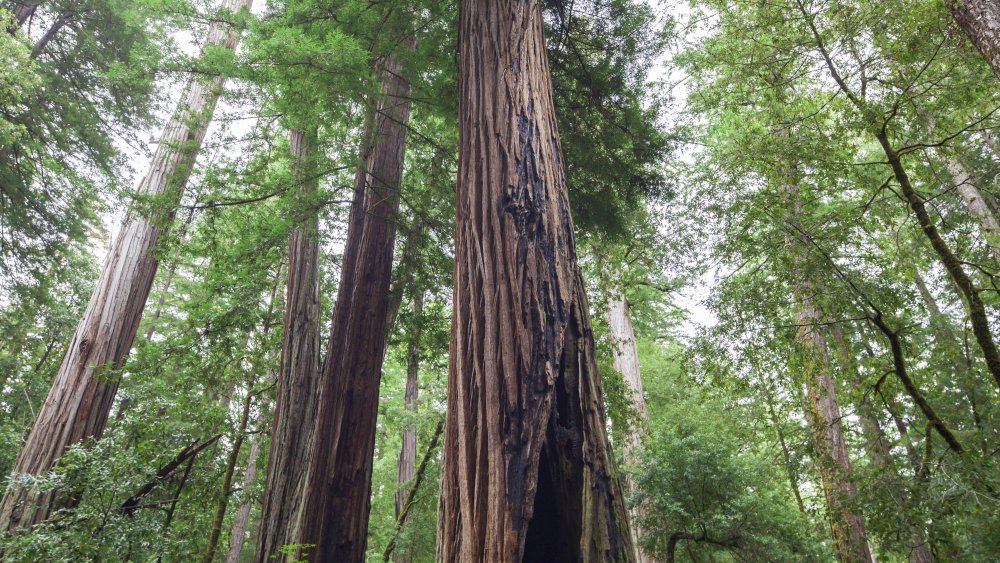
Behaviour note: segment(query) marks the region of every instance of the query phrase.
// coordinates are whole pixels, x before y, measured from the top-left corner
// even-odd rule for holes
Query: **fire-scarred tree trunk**
[[[605,415],[584,284],[579,270],[562,153],[556,125],[540,3],[536,0],[461,1],[459,14],[460,146],[457,198],[456,266],[445,449],[443,458],[437,557],[439,561],[633,561],[634,553],[622,492],[605,431]]]
[[[630,392],[631,403],[636,415],[633,427],[629,431],[624,445],[623,458],[626,465],[634,465],[638,463],[640,453],[643,447],[643,433],[648,414],[640,372],[637,345],[629,309],[629,304],[621,288],[613,287],[609,293],[607,300],[607,318],[610,331],[615,347],[614,367],[621,375]],[[651,563],[655,560],[641,550],[636,541],[636,560],[641,563]],[[627,474],[624,479],[628,495],[635,495],[638,491],[637,485]],[[633,510],[632,514],[633,530],[638,539],[642,532],[638,525],[637,515]]]
[[[315,421],[320,369],[320,329],[318,212],[310,200],[319,185],[315,172],[317,129],[306,130],[294,129],[290,132],[290,144],[298,193],[305,213],[291,235],[289,246],[287,292],[283,325],[284,330],[275,409],[271,430],[271,443],[255,558],[256,562],[268,562],[285,545],[294,544],[300,517]]]
[[[803,232],[800,221],[802,211],[798,186],[789,180],[781,187],[787,195],[788,220],[794,231],[786,235],[786,244],[792,266],[790,274],[797,330],[796,338],[801,352],[803,373],[808,399],[807,417],[815,450],[838,560],[842,562],[873,562],[862,515],[854,506],[857,496],[857,487],[852,478],[852,469],[844,436],[835,383],[827,342],[821,330],[823,317],[815,298],[820,288],[812,281],[807,263],[809,251],[797,234]]]
[[[996,75],[1000,79],[1000,4],[995,0],[948,0],[948,5],[955,20],[972,42],[981,52]]]
[[[385,348],[396,217],[398,210],[410,106],[410,88],[396,57],[387,57],[382,74],[382,93],[365,135],[362,165],[357,174],[328,353],[323,369],[321,399],[317,412],[316,440],[309,466],[309,476],[298,543],[316,545],[307,551],[310,560],[356,562],[364,561],[370,506],[370,492],[378,403],[378,394]]]
[[[410,329],[407,357],[407,372],[404,401],[405,409],[410,414],[416,414],[419,391],[419,374],[421,341],[420,317],[423,311],[424,291],[418,288],[413,295],[413,309],[415,324]],[[402,517],[401,525],[405,525],[408,516],[402,514],[408,493],[407,484],[414,479],[416,468],[416,446],[417,434],[415,424],[409,423],[403,428],[402,443],[397,466],[397,489],[395,497],[395,513],[397,521]],[[394,562],[403,563],[413,559],[409,553],[397,550],[394,554]]]
[[[116,370],[120,369],[133,343],[158,264],[155,250],[160,237],[170,225],[196,159],[224,82],[225,76],[196,76],[191,79],[174,116],[165,127],[147,173],[137,191],[144,197],[156,197],[154,212],[132,209],[107,259],[83,317],[69,346],[59,371],[14,467],[13,474],[39,475],[53,468],[71,444],[101,437],[118,385]],[[52,493],[40,494],[28,488],[15,486],[8,489],[0,506],[0,531],[33,525],[46,519],[52,508]],[[235,49],[240,32],[219,19],[210,27],[205,46]],[[235,12],[250,6],[252,0],[223,0],[222,9]]]

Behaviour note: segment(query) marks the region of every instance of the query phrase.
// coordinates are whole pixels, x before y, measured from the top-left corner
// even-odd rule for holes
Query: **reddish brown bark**
[[[404,400],[405,410],[411,414],[416,414],[419,391],[419,371],[421,342],[420,317],[423,311],[424,291],[419,289],[414,292],[413,299],[414,326],[410,328],[409,342],[407,354],[407,373]],[[405,525],[408,518],[403,512],[408,493],[407,485],[414,479],[416,468],[416,425],[409,423],[403,428],[402,443],[397,465],[397,489],[395,497],[395,516],[400,525]],[[411,554],[398,550],[394,555],[394,560],[398,563],[404,563],[411,560]]]
[[[823,324],[822,314],[815,299],[820,286],[812,280],[806,263],[810,249],[803,247],[797,236],[790,234],[785,238],[792,264],[791,278],[796,322],[798,327],[796,336],[802,356],[802,365],[808,400],[807,415],[826,501],[828,514],[838,560],[842,562],[873,562],[862,514],[856,509],[857,487],[853,480],[851,463],[843,433],[842,422],[828,346],[820,328]],[[802,212],[798,186],[788,181],[782,188],[787,196],[790,223],[796,232],[804,232],[799,219]]]
[[[996,75],[1000,79],[1000,4],[995,0],[948,0],[948,5],[955,20],[972,42],[981,52]]]
[[[540,3],[536,0],[461,1],[459,14],[460,142],[457,205],[455,286],[445,446],[442,471],[437,560],[442,561],[633,561],[634,553],[621,488],[606,436],[604,408],[583,279],[579,269],[563,159],[555,118]]]
[[[357,174],[328,353],[323,369],[321,400],[317,410],[316,442],[309,465],[309,477],[303,511],[308,517],[303,519],[297,543],[316,546],[308,550],[309,559],[319,561],[363,561],[366,547],[379,386],[385,349],[396,219],[398,210],[410,106],[410,87],[395,57],[387,57],[382,74],[382,93],[366,134],[363,164]]]
[[[293,128],[290,134],[290,143],[296,178],[305,214],[291,236],[289,247],[289,261],[282,350],[267,472],[255,558],[259,562],[268,562],[283,546],[296,543],[295,537],[300,517],[315,421],[320,369],[320,326],[318,214],[316,208],[310,208],[309,199],[318,186],[314,170],[317,134],[315,127],[307,132]]]
[[[121,368],[134,340],[157,267],[156,246],[161,236],[172,220],[198,153],[225,79],[221,76],[199,77],[191,79],[177,111],[165,128],[147,174],[137,190],[144,196],[157,196],[159,201],[166,202],[158,212],[142,213],[135,210],[130,214],[104,265],[97,284],[50,391],[14,467],[13,474],[39,475],[53,468],[71,444],[101,437],[118,385],[116,370]],[[27,488],[13,487],[8,490],[0,506],[0,530],[10,530],[44,521],[52,508],[52,493],[40,494]],[[235,49],[240,33],[224,22],[216,22],[210,29],[205,45]],[[250,6],[252,0],[225,0],[222,8],[234,11]]]

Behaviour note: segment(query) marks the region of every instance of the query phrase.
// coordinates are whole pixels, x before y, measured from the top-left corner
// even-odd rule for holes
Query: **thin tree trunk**
[[[955,20],[971,41],[980,51],[996,75],[1000,79],[1000,5],[994,0],[948,0],[948,5]]]
[[[249,499],[239,507],[234,518],[230,540],[230,546],[226,561],[230,563],[236,563],[240,561],[248,527],[250,514],[253,504]],[[243,479],[242,490],[246,491],[255,486],[257,478],[257,463],[260,452],[260,437],[251,438],[251,443]]]
[[[293,232],[290,239],[287,290],[284,318],[284,332],[266,481],[261,511],[261,518],[254,560],[259,563],[265,563],[278,554],[282,546],[294,544],[304,499],[307,467],[312,446],[320,371],[320,332],[318,211],[311,206],[310,199],[318,186],[315,170],[317,132],[315,128],[305,132],[294,128],[290,134],[291,150],[301,197],[308,207],[301,223]]]
[[[9,34],[14,35],[36,11],[38,7],[45,0],[27,0],[29,1],[18,2],[11,10],[17,24],[7,29]]]
[[[634,551],[623,495],[606,432],[604,407],[583,280],[579,269],[563,159],[555,118],[540,2],[536,0],[459,1],[459,123],[460,141],[457,204],[455,285],[447,414],[439,512],[438,561],[633,561]]]
[[[807,514],[801,494],[798,471],[793,464],[790,452],[784,434],[783,428],[774,410],[772,397],[768,394],[767,399],[767,403],[769,418],[776,431],[789,479],[789,483],[795,498],[799,510],[802,515]]]
[[[942,312],[935,298],[918,272],[914,271],[914,282],[930,316],[930,324],[938,349],[948,361],[948,365],[952,366],[956,382],[969,403],[973,421],[977,428],[982,429],[982,422],[978,407],[978,396],[980,395],[979,382],[975,374],[975,369],[953,329],[952,320]]]
[[[860,421],[863,435],[875,466],[881,473],[883,484],[907,525],[905,549],[910,563],[931,563],[933,558],[924,535],[924,531],[915,518],[911,517],[906,488],[893,461],[889,444],[871,405],[865,402],[861,395],[861,376],[848,339],[841,324],[834,324],[831,330],[839,352],[838,359],[856,397],[856,411]]]
[[[407,356],[407,374],[404,399],[405,409],[412,417],[417,411],[419,388],[420,343],[424,293],[422,289],[414,290],[413,301],[414,324],[410,328]],[[401,518],[407,496],[407,485],[413,480],[416,469],[416,426],[411,422],[404,427],[402,435],[402,445],[398,460],[397,471],[397,489],[395,497],[395,516],[400,525],[405,525],[407,518]],[[412,558],[410,553],[397,551],[394,555],[394,560],[398,563],[409,562]]]
[[[202,142],[224,82],[224,76],[192,78],[178,110],[165,129],[149,170],[138,190],[144,196],[166,196],[166,208],[151,215],[132,212],[106,261],[85,313],[70,344],[54,383],[14,467],[14,474],[40,475],[53,468],[70,445],[89,439],[98,439],[103,432],[118,384],[114,371],[120,369],[132,345],[157,268],[156,247],[161,235],[171,223]],[[53,493],[38,493],[28,488],[16,486],[9,488],[0,506],[0,530],[11,530],[46,520],[52,508]],[[235,49],[240,33],[222,21],[211,25],[205,46]],[[225,0],[222,7],[235,11],[249,6],[252,0]]]
[[[238,461],[241,448],[245,438],[251,410],[255,377],[252,369],[246,385],[246,394],[243,401],[241,414],[237,430],[224,472],[219,499],[218,499],[209,538],[208,546],[201,562],[208,563],[213,562],[221,533],[229,499],[232,493],[232,483]]]
[[[810,426],[838,559],[842,562],[873,561],[862,514],[856,508],[857,490],[843,432],[835,382],[827,342],[820,328],[823,324],[822,314],[814,299],[819,287],[810,277],[807,265],[808,248],[803,248],[797,237],[788,234],[786,243],[792,264],[790,275],[797,326],[797,337],[803,360],[803,372],[809,403],[807,416]],[[782,187],[788,198],[789,222],[802,231],[799,218],[802,212],[798,186],[790,182]]]
[[[321,400],[317,410],[317,435],[325,438],[316,442],[309,466],[310,475],[303,509],[308,518],[303,519],[298,543],[317,546],[308,551],[311,561],[364,561],[367,542],[372,468],[378,407],[378,394],[386,343],[385,339],[393,256],[396,218],[398,211],[410,107],[410,86],[397,59],[389,56],[382,70],[382,91],[364,141],[364,160],[356,175],[354,194],[327,358],[324,364]]]
[[[620,287],[614,287],[610,289],[606,304],[610,333],[616,348],[613,363],[615,370],[622,374],[623,379],[630,392],[630,399],[637,418],[628,430],[624,446],[623,458],[626,465],[633,467],[637,465],[643,448],[643,437],[648,417],[648,411],[645,399],[639,366],[638,351],[632,322],[629,312],[629,304]],[[639,563],[651,563],[656,560],[641,549],[638,542],[644,531],[639,524],[639,514],[634,508],[630,513],[633,533],[635,537],[636,559]],[[637,485],[628,473],[624,477],[627,493],[633,497],[638,491]]]
[[[72,19],[74,13],[68,12],[64,12],[59,14],[56,18],[46,30],[44,34],[35,42],[30,53],[30,58],[37,59],[42,53],[49,43]]]

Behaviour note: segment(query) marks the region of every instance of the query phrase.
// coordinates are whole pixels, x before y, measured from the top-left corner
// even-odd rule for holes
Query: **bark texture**
[[[310,474],[303,509],[305,515],[297,543],[316,545],[307,551],[310,561],[364,561],[370,506],[370,489],[381,373],[385,350],[396,219],[398,211],[410,106],[410,88],[397,59],[388,56],[383,65],[382,91],[363,143],[363,163],[357,174],[328,353],[323,369],[321,399],[317,412],[316,444],[309,465]]]
[[[945,155],[945,163],[954,184],[962,199],[970,215],[974,217],[981,227],[983,236],[995,259],[1000,263],[1000,224],[984,199],[979,189],[975,184],[972,176],[962,162],[950,155]]]
[[[606,435],[604,407],[583,280],[579,270],[562,153],[556,125],[540,3],[536,0],[461,1],[459,14],[460,144],[457,201],[455,290],[437,552],[438,561],[633,561],[634,553],[623,496]]]
[[[170,225],[197,156],[225,79],[221,76],[193,77],[186,89],[178,109],[163,131],[149,170],[137,190],[143,197],[157,197],[159,211],[147,213],[132,211],[105,262],[97,284],[51,388],[14,467],[13,474],[39,475],[53,468],[69,446],[88,439],[101,438],[118,385],[116,370],[120,369],[133,343],[157,268],[156,246],[162,234]],[[0,506],[0,531],[33,525],[46,519],[52,508],[52,493],[40,494],[30,489],[16,486],[8,489]],[[240,33],[224,22],[216,22],[210,28],[205,45],[235,49]],[[224,0],[222,7],[235,12],[250,6],[252,0]]]
[[[856,402],[856,412],[860,422],[868,452],[875,466],[880,472],[880,483],[889,494],[905,523],[906,529],[898,535],[905,537],[905,550],[911,563],[930,563],[934,560],[924,534],[924,530],[911,514],[908,492],[892,457],[890,445],[886,438],[873,406],[864,400],[861,388],[863,384],[860,372],[848,339],[841,324],[834,324],[831,331],[837,346],[839,362],[844,373],[849,380]]]
[[[868,543],[862,514],[856,509],[857,487],[853,480],[851,464],[843,434],[842,421],[828,345],[821,329],[823,322],[822,314],[816,299],[819,288],[812,280],[807,265],[809,250],[793,235],[787,235],[786,243],[792,264],[791,280],[797,329],[796,337],[801,351],[804,377],[809,405],[807,417],[815,450],[838,560],[842,562],[874,562]],[[788,182],[783,188],[788,197],[789,221],[797,232],[804,232],[799,219],[802,212],[798,186]]]
[[[623,458],[626,466],[634,466],[638,464],[643,445],[644,428],[648,419],[648,411],[645,399],[639,365],[637,345],[632,322],[629,312],[629,303],[620,288],[614,288],[610,293],[607,300],[607,317],[611,335],[615,345],[614,367],[622,376],[630,392],[631,403],[636,415],[636,419],[629,430],[624,447]],[[636,511],[632,510],[630,514],[633,525],[632,529],[637,540],[642,536],[643,531],[638,524],[639,519]],[[656,560],[642,551],[636,540],[636,560],[640,563],[651,563]],[[624,479],[627,492],[631,497],[638,492],[638,487],[627,473]]]
[[[972,42],[982,53],[987,62],[999,79],[1000,77],[1000,4],[995,0],[948,0],[949,7],[955,20]]]
[[[424,291],[417,289],[413,296],[413,312],[417,323],[411,328],[407,356],[407,374],[404,401],[405,410],[412,414],[416,414],[419,394],[419,371],[421,342],[420,317],[423,311]],[[416,468],[416,445],[417,434],[415,424],[406,424],[403,430],[402,445],[397,466],[397,490],[395,496],[395,516],[400,525],[405,525],[408,518],[403,512],[408,492],[407,485],[414,479]],[[393,559],[398,563],[403,563],[411,560],[410,554],[396,551]]]
[[[254,561],[265,563],[278,554],[282,546],[294,544],[301,513],[314,430],[320,370],[320,330],[318,214],[315,209],[305,209],[300,223],[290,237],[282,350],[266,480],[261,512],[261,519]],[[307,202],[318,186],[314,171],[317,131],[293,129],[290,133],[290,143],[295,175],[301,200]]]

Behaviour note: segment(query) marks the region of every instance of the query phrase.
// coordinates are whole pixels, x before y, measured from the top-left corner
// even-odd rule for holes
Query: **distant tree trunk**
[[[45,0],[26,0],[15,3],[11,10],[17,24],[7,29],[10,34],[14,35],[35,12],[40,4]]]
[[[914,272],[913,280],[930,316],[930,323],[936,346],[952,366],[957,386],[962,392],[969,403],[974,424],[981,430],[983,426],[979,408],[979,398],[982,394],[979,381],[975,373],[975,368],[953,327],[951,318],[943,313],[919,272]]]
[[[415,324],[410,329],[407,356],[407,374],[404,399],[405,409],[412,417],[417,410],[419,390],[420,343],[421,333],[420,324],[423,311],[424,291],[418,288],[413,295],[413,309]],[[413,480],[416,468],[416,443],[417,439],[416,426],[412,423],[407,423],[403,430],[402,445],[398,460],[397,473],[397,490],[395,496],[395,514],[398,522],[400,519],[408,492],[406,485]],[[398,563],[411,562],[411,554],[397,550],[394,554],[394,560]],[[408,515],[405,520],[401,521],[401,525],[405,525]]]
[[[1000,77],[1000,4],[993,0],[948,0],[948,5],[955,20],[971,41],[982,53],[987,62],[999,79]]]
[[[903,535],[906,539],[905,548],[910,563],[930,563],[934,561],[924,534],[924,530],[911,515],[906,488],[893,461],[889,444],[886,439],[880,423],[871,405],[863,400],[861,393],[861,375],[849,341],[841,324],[834,324],[831,330],[839,352],[838,356],[843,372],[849,380],[856,399],[857,414],[860,420],[862,431],[875,467],[881,472],[881,481],[906,523],[907,529]]]
[[[960,194],[969,214],[975,218],[981,227],[983,236],[995,259],[1000,263],[1000,224],[984,199],[979,189],[974,183],[971,175],[963,164],[955,157],[946,155],[945,162],[957,190]]]
[[[993,338],[985,307],[979,292],[966,272],[962,262],[945,242],[926,209],[925,200],[914,187],[899,154],[891,142],[886,124],[881,121],[882,117],[863,99],[857,96],[840,74],[811,15],[802,2],[797,2],[798,7],[810,29],[819,51],[833,80],[866,121],[883,151],[899,186],[901,194],[915,217],[921,229],[943,266],[962,295],[976,339],[988,368],[996,383],[1000,388],[1000,352]],[[996,13],[1000,8],[986,8],[987,0],[953,0],[967,7],[974,6],[973,10],[981,10],[983,15],[989,12]],[[899,334],[887,335],[892,341]]]
[[[385,350],[396,219],[398,212],[410,107],[410,86],[396,57],[387,57],[382,70],[382,93],[365,135],[362,165],[357,174],[328,353],[323,369],[321,400],[317,410],[317,438],[309,466],[310,475],[303,510],[308,517],[303,519],[297,544],[316,544],[308,552],[310,561],[364,561],[367,542],[372,468],[378,407],[378,393]]]
[[[253,504],[249,499],[240,505],[234,518],[230,539],[229,551],[226,559],[227,563],[239,563],[246,537],[249,521],[249,517]],[[260,452],[260,436],[252,437],[242,483],[242,490],[246,491],[254,487],[257,481],[257,464]]]
[[[809,249],[803,247],[795,233],[785,237],[792,264],[790,275],[797,327],[797,337],[803,360],[803,372],[809,403],[808,419],[810,426],[838,559],[842,562],[873,561],[869,547],[862,514],[856,509],[857,487],[853,480],[851,464],[843,434],[842,423],[827,342],[821,331],[822,314],[815,300],[819,286],[812,281],[807,264]],[[790,224],[797,226],[796,231],[802,230],[799,217],[802,213],[798,186],[789,181],[783,188],[787,196]]]
[[[165,128],[149,169],[139,188],[141,195],[165,197],[168,203],[151,214],[131,212],[104,266],[85,313],[69,346],[53,385],[14,467],[13,474],[40,475],[53,468],[70,445],[101,436],[118,386],[116,371],[121,368],[134,340],[157,267],[156,246],[163,232],[169,227],[194,164],[225,79],[221,76],[191,78],[176,114]],[[15,486],[8,489],[0,506],[0,530],[10,530],[32,525],[47,519],[52,507],[53,495]],[[235,49],[240,33],[224,22],[212,23],[205,45]],[[251,0],[225,0],[222,7],[234,11],[250,6]]]
[[[231,450],[227,459],[227,463],[223,474],[223,478],[210,533],[208,545],[201,563],[213,563],[228,506],[228,501],[232,493],[232,484],[242,445],[246,437],[246,432],[250,416],[255,378],[252,369],[246,385],[246,393],[242,405],[241,414]]]
[[[797,470],[793,462],[785,437],[782,425],[775,412],[773,404],[773,399],[771,395],[767,395],[767,404],[769,417],[776,432],[789,479],[789,483],[796,501],[798,509],[803,516],[807,514],[801,494],[800,488],[799,475]]]
[[[630,306],[621,288],[611,287],[606,304],[609,328],[616,349],[613,363],[615,370],[622,374],[623,379],[630,392],[631,405],[637,417],[628,431],[624,445],[623,458],[626,465],[636,467],[643,448],[645,426],[648,420],[648,411],[645,399],[639,366],[638,351],[632,322],[629,312]],[[636,560],[641,563],[651,563],[656,560],[644,552],[639,546],[638,541],[644,532],[639,525],[639,514],[633,509],[630,513],[636,548]],[[630,496],[638,493],[638,487],[629,474],[625,474],[624,479],[627,492]]]
[[[319,184],[315,172],[317,132],[314,127],[308,131],[293,129],[290,134],[291,150],[300,198],[305,204],[297,207],[306,209],[290,239],[287,290],[282,351],[265,489],[262,504],[260,525],[254,561],[266,563],[284,546],[295,543],[304,496],[308,462],[312,448],[320,370],[320,332],[318,212],[309,201]]]
[[[457,204],[455,285],[447,412],[439,513],[437,561],[633,561],[634,551],[623,495],[606,433],[604,407],[584,284],[578,265],[563,158],[555,118],[540,2],[536,0],[459,1],[459,123],[460,141]]]

